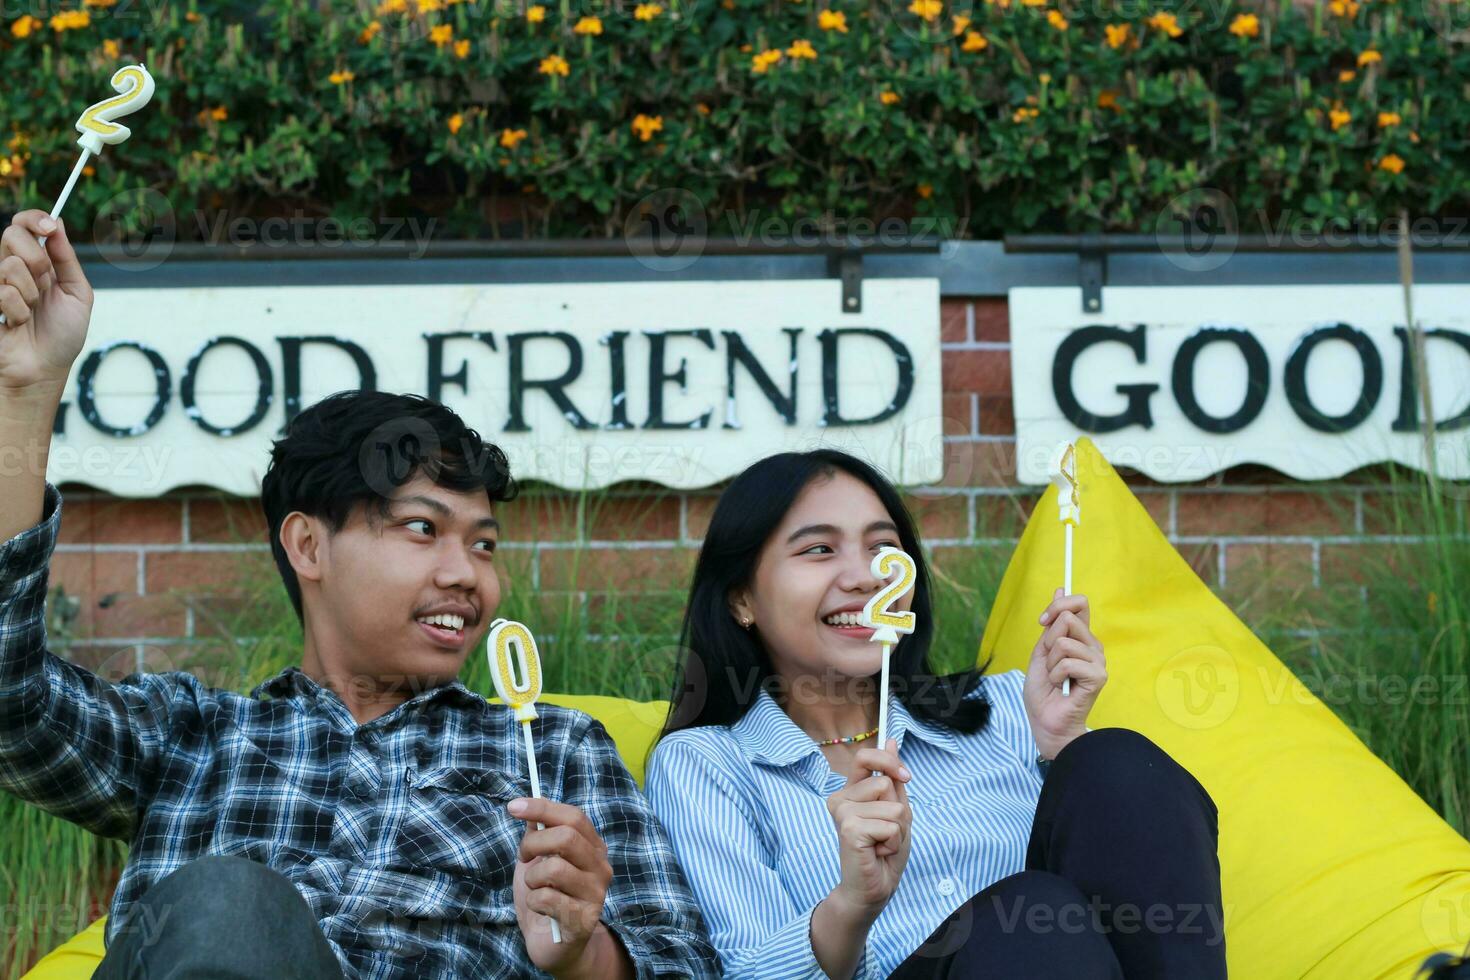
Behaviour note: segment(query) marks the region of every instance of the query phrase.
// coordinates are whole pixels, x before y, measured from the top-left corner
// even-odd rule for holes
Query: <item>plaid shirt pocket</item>
[[[397,851],[408,865],[478,880],[504,882],[507,903],[524,823],[510,816],[506,808],[511,800],[530,795],[529,783],[493,770],[449,767],[406,771],[408,786],[407,800],[398,829]]]

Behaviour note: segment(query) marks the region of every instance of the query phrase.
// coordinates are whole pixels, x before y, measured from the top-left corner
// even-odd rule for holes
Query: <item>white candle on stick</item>
[[[126,66],[117,70],[111,78],[112,87],[120,94],[88,107],[77,120],[76,128],[81,135],[77,141],[83,150],[50,213],[52,219],[58,218],[91,155],[101,155],[103,145],[117,145],[129,138],[132,130],[114,120],[138,111],[148,104],[156,90],[154,80],[142,64]],[[0,325],[6,321],[0,313]]]
[[[879,702],[878,746],[880,750],[886,750],[889,689],[889,665],[892,648],[898,641],[900,634],[913,634],[916,624],[916,614],[911,611],[893,612],[888,608],[914,588],[916,580],[916,567],[912,557],[898,548],[884,547],[873,558],[870,567],[872,574],[882,579],[888,579],[896,574],[892,581],[865,604],[862,614],[862,623],[875,630],[869,641],[882,644]]]
[[[539,654],[534,637],[526,626],[516,621],[498,619],[492,625],[487,642],[487,654],[493,682],[498,695],[506,705],[514,709],[516,718],[522,727],[527,756],[532,798],[542,798],[531,723],[537,718],[535,703],[541,692],[542,684]],[[551,918],[552,942],[562,943],[562,936],[559,924]],[[538,829],[545,830],[544,824],[537,822]]]
[[[1059,513],[1059,520],[1063,522],[1065,538],[1064,555],[1063,593],[1066,597],[1072,594],[1074,547],[1074,528],[1080,524],[1080,510],[1079,489],[1076,477],[1076,455],[1074,445],[1070,441],[1060,446],[1052,471],[1052,480],[1056,484]],[[1070,696],[1070,677],[1063,677],[1062,696]]]

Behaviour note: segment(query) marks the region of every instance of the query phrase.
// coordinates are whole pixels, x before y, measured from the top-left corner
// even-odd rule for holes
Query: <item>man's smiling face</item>
[[[446,489],[421,474],[395,491],[384,517],[373,504],[358,506],[341,529],[321,537],[317,581],[303,583],[307,629],[328,672],[345,681],[389,688],[402,684],[409,694],[455,680],[468,654],[479,647],[498,608],[501,590],[494,561],[499,531],[486,491],[458,492]]]

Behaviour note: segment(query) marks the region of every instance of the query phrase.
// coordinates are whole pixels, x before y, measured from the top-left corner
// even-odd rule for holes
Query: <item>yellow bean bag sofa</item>
[[[1423,959],[1437,951],[1459,953],[1470,939],[1470,843],[1456,833],[1360,742],[1199,580],[1089,440],[1080,441],[1077,453],[1083,522],[1076,535],[1074,586],[1092,599],[1095,627],[1107,646],[1110,680],[1090,720],[1091,727],[1126,726],[1146,734],[1197,775],[1218,805],[1229,972],[1242,980],[1335,980],[1410,979]],[[1036,618],[1061,580],[1063,538],[1051,489],[1028,524],[1001,585],[981,646],[981,657],[995,655],[994,671],[1022,668],[1040,630]],[[641,784],[645,754],[664,717],[665,703],[548,695],[545,700],[582,709],[603,720]],[[35,980],[88,978],[102,955],[101,921],[47,957],[28,977]]]

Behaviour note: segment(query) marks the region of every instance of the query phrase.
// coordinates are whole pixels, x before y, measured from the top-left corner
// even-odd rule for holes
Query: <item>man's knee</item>
[[[166,926],[165,917],[176,925],[187,923],[190,929],[208,929],[212,926],[222,926],[233,929],[248,928],[258,919],[279,920],[283,914],[304,904],[304,900],[286,878],[263,864],[236,856],[212,855],[190,861],[155,884],[144,896],[146,906],[151,908],[152,925],[158,929]]]

